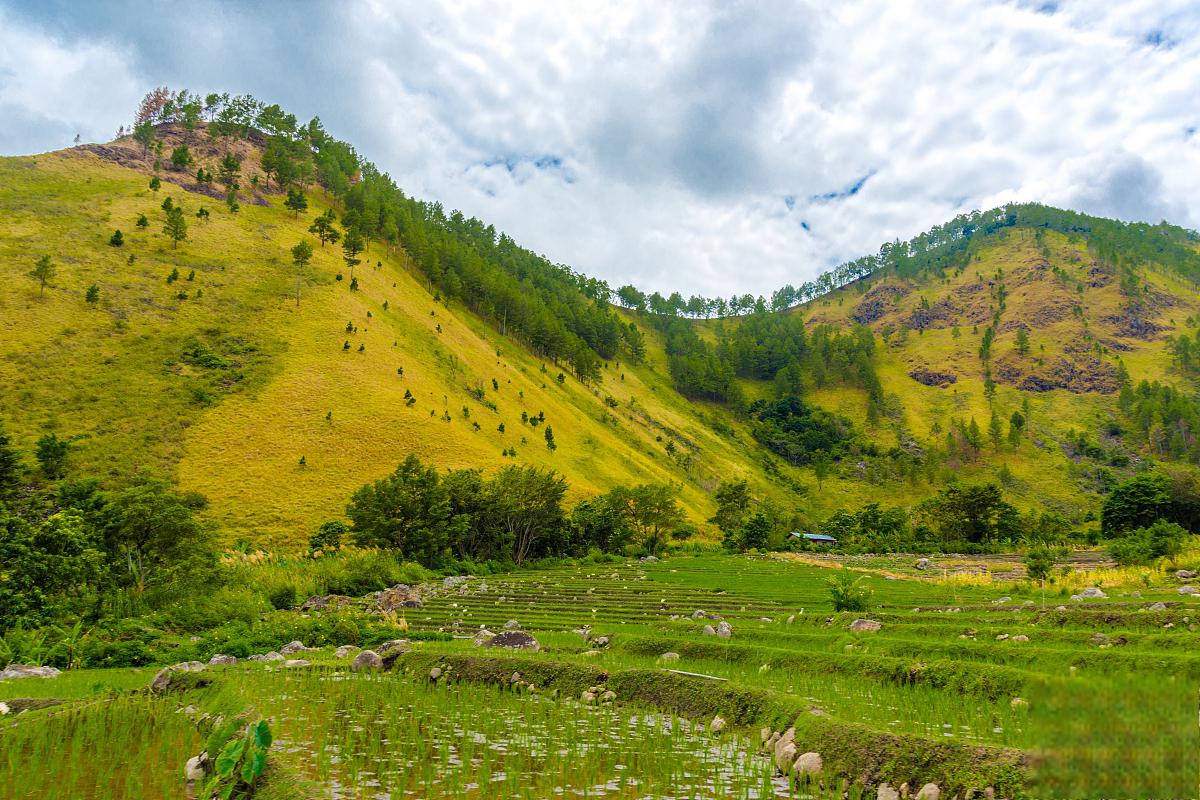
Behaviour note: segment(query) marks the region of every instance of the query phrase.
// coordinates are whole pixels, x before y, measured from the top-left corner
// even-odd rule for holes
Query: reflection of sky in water
[[[499,708],[486,708],[487,689],[457,686],[430,690],[413,686],[410,698],[419,702],[392,706],[383,714],[366,699],[362,709],[337,707],[340,697],[306,691],[261,698],[261,708],[279,717],[275,749],[287,753],[308,774],[315,777],[327,769],[326,786],[333,800],[395,800],[420,797],[510,797],[513,790],[530,792],[530,796],[682,799],[791,797],[787,778],[774,776],[770,762],[745,741],[731,737],[714,738],[702,725],[663,713],[644,713],[613,706],[584,706],[572,701],[557,701],[537,695],[505,696]],[[387,733],[413,733],[403,741],[390,742]],[[428,692],[427,703],[420,703],[421,692]],[[322,738],[341,742],[320,745]],[[537,708],[522,714],[524,704]]]

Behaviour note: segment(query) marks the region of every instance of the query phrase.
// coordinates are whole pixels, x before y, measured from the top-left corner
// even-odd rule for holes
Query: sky
[[[903,2],[524,2],[500,3],[358,0],[331,2],[89,2],[0,0],[0,155],[27,154],[67,147],[78,132],[84,141],[106,141],[131,120],[140,97],[155,86],[252,94],[307,119],[314,117],[393,177],[407,193],[483,219],[551,260],[619,285],[703,295],[768,294],[965,212],[1015,201],[1039,201],[1115,218],[1200,226],[1200,5],[1191,0],[938,0]]]

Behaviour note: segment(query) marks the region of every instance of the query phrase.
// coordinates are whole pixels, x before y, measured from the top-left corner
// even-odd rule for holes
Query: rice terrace
[[[141,7],[0,1],[0,431],[0,800],[404,800],[590,798],[617,800],[1200,800],[1200,215],[1194,94],[1200,83],[1200,13],[1160,0],[1127,9],[1082,3],[606,4],[591,6],[366,3]]]

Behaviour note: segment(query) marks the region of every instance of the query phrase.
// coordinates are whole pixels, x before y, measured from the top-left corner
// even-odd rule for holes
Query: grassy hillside
[[[568,478],[575,496],[597,493],[618,484],[675,481],[691,518],[700,523],[712,512],[707,493],[725,476],[745,475],[782,498],[761,474],[738,422],[724,409],[697,407],[678,397],[652,357],[644,367],[609,361],[595,385],[583,385],[564,367],[540,360],[466,311],[439,302],[421,278],[406,269],[407,254],[372,243],[356,273],[361,289],[352,293],[339,247],[320,247],[306,228],[325,203],[317,196],[304,216],[285,211],[279,195],[245,195],[238,214],[198,190],[186,174],[165,172],[161,191],[149,190],[150,162],[126,139],[96,153],[77,150],[0,161],[0,322],[5,330],[0,378],[11,390],[0,395],[0,413],[25,451],[47,430],[73,441],[70,469],[121,484],[139,470],[161,471],[208,498],[207,514],[228,538],[275,544],[300,542],[321,521],[338,516],[353,489],[390,471],[409,452],[442,467],[495,468],[513,461],[554,467]],[[166,195],[185,206],[189,221],[189,237],[176,248],[162,231]],[[289,247],[304,239],[316,248],[297,306]],[[59,271],[43,295],[26,274],[41,254],[51,254]],[[546,415],[544,426],[522,425],[521,412]],[[201,146],[201,164],[215,165],[217,150]],[[107,244],[116,227],[126,235],[122,248]],[[202,205],[212,212],[208,223],[191,216]],[[552,426],[557,450],[547,448],[544,427]],[[95,283],[101,298],[94,306],[84,296]],[[248,157],[242,175],[255,175],[256,162]],[[134,226],[139,213],[151,221],[145,230]],[[724,422],[718,435],[708,419]]]
[[[353,292],[339,246],[320,247],[308,229],[313,216],[340,202],[316,189],[302,215],[287,210],[262,171],[260,138],[211,140],[201,132],[164,124],[157,133],[167,150],[186,141],[200,166],[214,171],[228,146],[243,158],[241,208],[232,213],[213,184],[197,184],[188,171],[160,167],[161,190],[149,189],[155,158],[130,139],[33,157],[0,159],[0,382],[0,414],[26,453],[48,431],[72,442],[69,471],[120,485],[147,469],[203,495],[224,539],[278,545],[299,543],[322,521],[339,516],[353,489],[388,472],[410,452],[442,468],[476,467],[489,471],[512,462],[552,467],[567,477],[573,499],[641,482],[673,482],[689,516],[710,539],[711,492],[723,479],[741,477],[802,524],[869,502],[908,506],[954,480],[1003,480],[1023,508],[1054,510],[1076,524],[1089,518],[1107,488],[1156,454],[1125,432],[1131,423],[1116,406],[1120,379],[1164,381],[1191,392],[1194,380],[1174,366],[1166,337],[1194,333],[1200,294],[1180,270],[1153,267],[1145,252],[1100,255],[1086,236],[1017,225],[974,236],[968,254],[949,267],[906,278],[885,270],[785,312],[842,330],[866,324],[876,337],[874,361],[887,412],[872,424],[864,390],[836,382],[810,388],[806,400],[847,417],[870,442],[921,456],[921,467],[901,474],[879,472],[880,461],[843,459],[820,484],[811,469],[791,466],[756,443],[738,405],[688,400],[674,390],[663,336],[649,318],[629,310],[616,312],[645,332],[646,357],[636,366],[619,355],[603,362],[597,381],[581,382],[567,364],[543,358],[458,302],[447,302],[401,240],[368,243]],[[1014,410],[1028,418],[1019,442],[985,446],[971,459],[937,455],[949,431],[973,418],[985,436],[993,411],[1005,427]],[[175,248],[163,229],[165,196],[185,207],[189,236]],[[712,347],[741,319],[690,322]],[[304,239],[315,245],[314,259],[298,283],[289,248]],[[28,273],[41,255],[51,255],[58,271],[43,293]],[[746,402],[775,396],[772,382],[738,379]],[[994,324],[989,367],[980,359],[982,340]],[[115,228],[124,232],[124,246],[108,244]],[[547,447],[545,428],[552,428],[557,449]],[[1093,448],[1079,449],[1080,432]]]

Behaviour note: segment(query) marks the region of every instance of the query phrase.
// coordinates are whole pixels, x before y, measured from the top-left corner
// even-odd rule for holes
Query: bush
[[[1131,531],[1124,537],[1112,543],[1109,548],[1111,556],[1121,566],[1148,565],[1159,557],[1173,559],[1180,554],[1187,531],[1177,524],[1160,519],[1149,526]]]
[[[297,605],[298,595],[297,589],[294,585],[289,583],[277,587],[271,590],[268,595],[268,599],[274,609],[279,610],[284,610],[292,608]]]
[[[347,616],[342,616],[337,619],[330,633],[330,638],[339,646],[343,644],[360,645],[362,640],[362,632],[358,622]]]
[[[857,576],[844,566],[841,571],[835,577],[828,580],[830,595],[835,611],[866,612],[872,595],[871,589],[862,585],[864,576]]]

